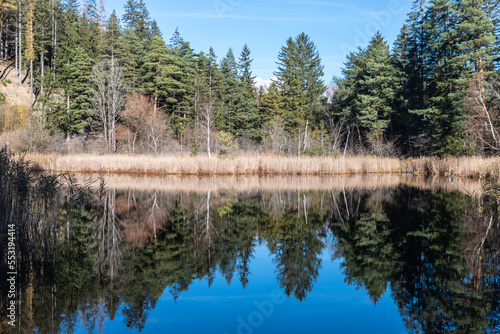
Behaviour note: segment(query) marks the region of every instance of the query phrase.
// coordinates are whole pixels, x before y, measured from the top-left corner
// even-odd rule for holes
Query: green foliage
[[[315,113],[318,107],[319,99],[320,95],[324,93],[325,88],[322,80],[323,72],[323,67],[321,64],[321,59],[315,45],[305,33],[301,33],[294,40],[290,37],[282,48],[278,56],[278,69],[274,74],[277,78],[278,88],[282,98],[286,130],[290,130],[294,127],[299,126],[303,126],[307,120],[314,125],[319,125],[319,120]]]
[[[341,98],[340,103],[342,112],[349,121],[363,129],[363,134],[367,144],[375,144],[383,141],[386,137],[391,119],[390,115],[393,110],[394,99],[398,88],[398,79],[389,55],[389,47],[379,32],[373,38],[366,49],[349,55],[343,73],[345,77],[341,84],[339,94]]]
[[[194,142],[191,147],[191,156],[197,156],[199,154],[200,150],[199,146],[198,145],[196,142]]]
[[[78,47],[74,50],[72,61],[65,64],[64,69],[65,85],[66,95],[69,102],[69,107],[67,104],[65,112],[62,108],[54,110],[55,114],[49,116],[57,119],[60,129],[65,135],[87,132],[93,124],[91,117],[90,95],[92,91],[92,68],[94,64],[93,60],[88,55],[83,48]]]
[[[173,107],[182,97],[186,91],[185,85],[182,81],[185,74],[182,72],[182,62],[179,56],[168,49],[161,36],[157,35],[153,37],[149,50],[145,56],[142,67],[143,91],[154,99],[155,108],[163,108],[167,111],[171,111]]]
[[[237,153],[238,147],[236,143],[234,143],[234,139],[232,135],[228,132],[220,131],[218,134],[217,139],[220,143],[219,156],[220,157],[224,158],[229,157],[229,158],[234,157]]]
[[[122,20],[125,24],[127,29],[135,31],[137,35],[139,40],[145,41],[149,39],[155,37],[150,35],[150,21],[149,12],[143,0],[128,0],[124,6],[125,12],[123,16]]]
[[[414,150],[414,154],[431,153],[443,156],[470,154],[473,147],[469,129],[465,129],[466,112],[464,108],[465,94],[475,76],[479,86],[484,85],[484,80],[493,67],[496,52],[493,21],[487,1],[476,1],[454,2],[447,0],[438,0],[430,1],[427,6],[421,1],[415,1],[409,17],[398,38],[394,54],[395,63],[403,79],[403,84],[399,106],[402,118],[407,125],[401,130],[409,141],[402,145]]]
[[[255,140],[259,139],[258,129],[260,124],[260,120],[255,100],[248,86],[248,82],[242,82],[238,74],[238,66],[231,48],[221,62],[221,72],[223,81],[220,93],[223,105],[222,112],[218,118],[218,128],[228,132],[237,137],[246,136]],[[250,71],[248,63],[247,72]],[[246,73],[251,76],[250,72]]]

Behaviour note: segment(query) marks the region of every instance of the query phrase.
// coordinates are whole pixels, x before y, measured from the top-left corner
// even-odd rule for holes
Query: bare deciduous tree
[[[121,118],[121,113],[125,99],[125,94],[123,70],[115,61],[97,63],[93,69],[93,81],[96,88],[92,93],[91,100],[93,108],[102,123],[105,140],[109,151],[115,152],[117,148],[115,135],[117,122]]]
[[[287,140],[287,136],[284,129],[284,125],[282,119],[276,116],[265,124],[263,128],[264,140],[268,145],[271,150],[275,153],[279,154],[283,153],[284,149],[285,149]]]
[[[466,109],[468,110],[469,116],[466,122],[466,127],[485,149],[490,151],[497,152],[500,148],[500,136],[497,129],[499,124],[495,116],[500,108],[500,82],[494,82],[482,81],[475,77],[470,84],[465,103]]]
[[[217,115],[219,110],[215,105],[214,100],[210,99],[203,101],[200,105],[200,114],[202,118],[201,124],[202,123],[205,130],[203,135],[199,134],[206,139],[207,149],[209,159],[211,156],[211,141],[210,141],[213,124]]]
[[[144,144],[147,146],[148,152],[153,151],[156,155],[160,152],[166,141],[169,135],[169,128],[168,119],[161,110],[154,111],[154,107],[151,101],[143,95],[136,93],[127,99],[123,116],[125,122],[128,128],[132,133],[132,152],[135,152],[135,143],[137,138]]]

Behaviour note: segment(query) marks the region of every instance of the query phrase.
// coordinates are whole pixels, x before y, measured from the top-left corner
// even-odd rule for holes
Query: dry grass
[[[402,161],[402,173],[416,174],[421,175],[450,176],[453,169],[455,176],[466,178],[475,178],[489,174],[495,175],[499,175],[500,167],[500,158],[498,157],[489,158],[477,157],[469,157],[447,158],[441,159],[433,157],[422,157],[415,159],[409,159]]]
[[[30,104],[30,88],[28,84],[28,79],[24,80],[27,74],[23,71],[23,85],[18,87],[18,79],[15,75],[14,65],[13,61],[6,61],[0,58],[0,80],[5,81],[10,80],[10,84],[6,82],[6,86],[0,85],[0,93],[7,93],[7,103],[14,105],[20,105],[29,108]]]
[[[216,157],[180,155],[83,155],[30,154],[26,157],[32,162],[35,169],[65,172],[129,173],[147,175],[159,174],[166,175],[301,175],[336,175],[359,174],[403,174],[435,176],[449,176],[453,168],[455,176],[465,178],[472,178],[488,174],[500,175],[500,158],[463,157],[459,158],[444,158],[426,157],[403,160],[392,158],[382,158],[371,156],[353,156],[344,158],[324,157],[297,157],[269,155],[239,155],[233,158],[220,158]]]
[[[215,157],[209,158],[205,156],[173,155],[156,156],[146,155],[133,156],[127,155],[41,155],[34,154],[26,156],[37,169],[61,172],[91,172],[151,174],[182,175],[325,175],[345,174],[401,173],[401,161],[393,158],[379,158],[367,156],[341,158],[325,157],[289,157],[273,155],[240,155],[233,158],[221,158]]]
[[[371,156],[355,156],[343,158],[325,157],[290,157],[267,154],[253,155],[239,155],[233,158],[219,158],[214,156],[210,159],[203,155],[196,156],[184,155],[83,155],[30,154],[26,157],[31,161],[36,169],[63,172],[130,173],[148,175],[154,174],[173,175],[331,175],[354,174],[407,174],[445,176],[449,176],[453,170],[457,177],[470,178],[488,174],[498,175],[500,170],[500,158],[463,157],[459,158],[443,158],[427,157],[403,160],[392,158],[382,158]]]

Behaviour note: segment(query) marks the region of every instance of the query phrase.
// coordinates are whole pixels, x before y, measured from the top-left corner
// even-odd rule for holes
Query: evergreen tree
[[[213,48],[210,46],[209,52],[207,73],[208,83],[209,99],[213,99],[221,94],[221,88],[223,77],[217,62],[217,57]]]
[[[278,68],[274,75],[279,79],[277,79],[283,98],[285,113],[285,124],[288,129],[303,124],[307,121],[318,123],[318,115],[316,115],[320,95],[324,93],[324,87],[322,79],[323,73],[323,68],[319,54],[314,44],[306,33],[302,33],[294,39],[289,38],[286,43],[282,48],[278,56]]]
[[[247,135],[255,140],[258,139],[258,129],[259,118],[255,100],[246,87],[240,80],[238,76],[238,66],[232,49],[229,50],[226,56],[221,62],[221,72],[224,78],[223,85],[223,109],[219,118],[218,127],[223,130],[227,131],[238,137],[240,136]]]
[[[341,101],[344,112],[350,120],[355,122],[363,129],[365,139],[368,144],[374,144],[382,142],[388,128],[390,121],[390,114],[392,110],[393,103],[397,89],[397,81],[396,72],[392,64],[387,43],[383,39],[381,34],[377,33],[372,39],[366,50],[362,50],[355,54],[350,55],[343,71],[345,78],[340,88]]]
[[[76,47],[73,53],[72,62],[65,64],[63,76],[66,82],[64,88],[66,92],[67,102],[67,118],[62,122],[58,122],[61,124],[63,133],[67,135],[88,131],[93,124],[90,114],[90,101],[89,99],[92,89],[91,85],[93,60],[88,55],[82,47]]]
[[[116,60],[120,61],[124,55],[124,47],[122,39],[122,33],[118,18],[115,11],[113,11],[106,23],[106,28],[103,39],[106,47],[106,54],[109,55],[112,61]]]
[[[150,34],[150,19],[149,12],[143,0],[128,0],[124,7],[125,11],[122,21],[125,23],[127,29],[134,29],[139,39],[143,40],[147,39]]]
[[[156,20],[154,20],[151,23],[150,32],[151,38],[152,38],[156,35],[162,36],[162,33],[158,25]]]
[[[254,81],[255,77],[252,74],[251,68],[251,64],[254,60],[250,58],[250,51],[246,43],[241,53],[239,60],[239,74],[240,80],[250,94],[254,96],[255,90],[254,85]]]
[[[428,38],[424,25],[424,19],[426,11],[425,0],[414,0],[412,10],[408,15],[408,19],[402,28],[394,46],[393,57],[394,64],[398,71],[397,75],[401,83],[395,104],[398,114],[399,120],[397,128],[400,134],[400,145],[411,154],[417,154],[419,151],[414,151],[417,138],[419,134],[418,129],[422,129],[422,123],[420,118],[408,110],[414,110],[425,109],[428,104],[428,97],[427,88],[429,83],[428,80],[430,76],[427,70],[426,61],[427,43],[426,39]]]
[[[125,30],[123,39],[125,47],[124,63],[123,64],[125,72],[125,76],[129,86],[133,89],[137,89],[141,84],[142,80],[141,76],[140,71],[144,63],[145,52],[146,46],[146,41],[140,38],[137,34],[135,29],[132,28]]]
[[[180,34],[178,30],[178,28],[176,28],[176,29],[170,40],[170,43],[169,47],[175,49],[180,49],[182,45],[183,41],[183,39]]]
[[[482,1],[475,1],[453,2],[445,0],[434,0],[430,2],[425,16],[424,25],[427,36],[427,46],[425,54],[426,62],[426,72],[430,78],[427,91],[428,101],[424,109],[412,111],[422,119],[423,125],[419,131],[421,138],[429,138],[428,150],[435,154],[444,155],[457,155],[471,153],[474,148],[471,139],[467,137],[467,131],[464,131],[464,122],[467,117],[464,107],[465,94],[473,77],[473,72],[477,72],[478,82],[484,82],[484,76],[492,67],[495,51],[494,46],[493,25],[488,14],[486,3]]]
[[[182,81],[184,74],[181,69],[179,60],[177,56],[168,50],[163,40],[160,36],[156,35],[152,40],[150,48],[146,54],[144,63],[142,67],[143,79],[143,91],[154,99],[154,112],[159,107],[163,107],[169,111],[175,110],[174,105],[178,103],[180,98],[185,92],[185,87]]]

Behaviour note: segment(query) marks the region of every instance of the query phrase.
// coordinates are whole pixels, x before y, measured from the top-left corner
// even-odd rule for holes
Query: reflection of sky
[[[266,245],[256,245],[254,253],[255,257],[250,264],[251,275],[247,287],[243,289],[236,272],[229,287],[224,277],[217,276],[209,290],[207,280],[196,281],[189,287],[189,291],[183,292],[175,304],[167,288],[154,309],[150,313],[143,333],[204,333],[230,334],[289,333],[405,333],[405,329],[389,290],[376,306],[372,304],[365,290],[358,290],[346,284],[340,266],[341,261],[331,261],[327,250],[323,255],[322,267],[317,281],[312,292],[307,296],[305,301],[299,302],[295,297],[287,298],[283,304],[274,306],[274,311],[269,317],[263,316],[262,326],[250,327],[247,319],[253,315],[253,324],[260,321],[254,301],[261,304],[271,300],[272,292],[277,290],[283,293],[284,289],[280,289],[276,277],[275,268]],[[124,318],[121,314],[113,321],[106,319],[104,333],[133,333],[138,331],[127,329],[124,324]],[[247,323],[248,327],[239,326],[238,317]],[[75,333],[84,333],[80,330]]]

